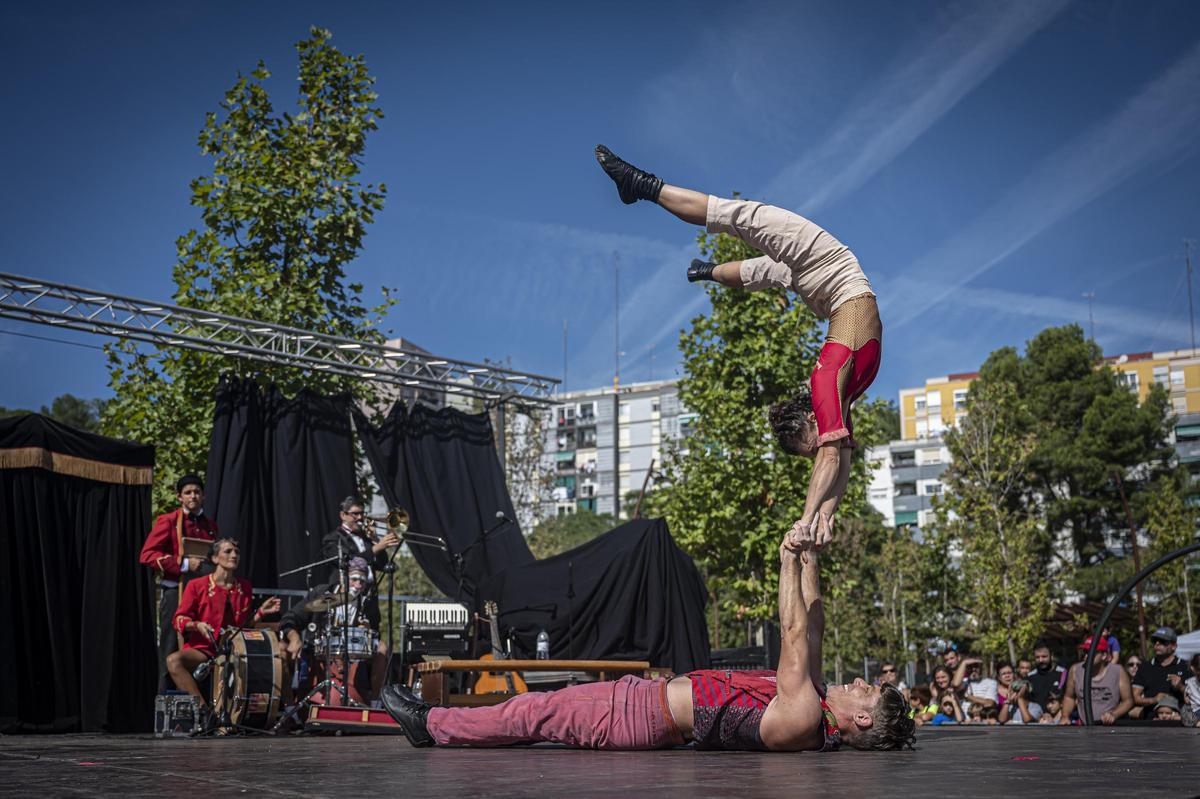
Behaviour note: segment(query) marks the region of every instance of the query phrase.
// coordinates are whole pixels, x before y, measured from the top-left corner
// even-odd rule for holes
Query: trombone
[[[412,531],[409,527],[411,520],[409,513],[403,508],[396,507],[390,509],[384,516],[363,516],[363,524],[375,530],[384,528],[390,533],[395,533],[403,544],[429,546],[448,551],[445,540],[439,536]],[[393,555],[395,548],[389,547],[389,556]]]

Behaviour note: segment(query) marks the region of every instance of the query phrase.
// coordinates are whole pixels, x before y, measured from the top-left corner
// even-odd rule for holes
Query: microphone
[[[498,522],[503,521],[507,522],[514,525],[516,524],[513,520],[508,517],[504,511],[499,510],[495,513],[495,517]]]

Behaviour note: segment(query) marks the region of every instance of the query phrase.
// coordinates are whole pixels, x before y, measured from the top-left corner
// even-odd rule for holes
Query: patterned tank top
[[[686,674],[691,679],[694,712],[693,738],[698,749],[766,750],[760,731],[763,716],[768,705],[777,693],[776,672],[767,670],[752,671],[700,670]],[[836,718],[826,703],[824,686],[816,684],[822,712],[821,722],[823,741],[819,751],[831,751],[839,748],[841,737]]]

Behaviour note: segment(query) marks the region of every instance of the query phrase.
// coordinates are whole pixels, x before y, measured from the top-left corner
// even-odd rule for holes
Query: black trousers
[[[159,621],[160,625],[158,645],[159,667],[159,694],[176,688],[167,671],[166,662],[168,656],[178,649],[178,638],[172,624],[173,617],[177,609],[179,601],[179,589],[175,587],[161,588],[159,608]]]

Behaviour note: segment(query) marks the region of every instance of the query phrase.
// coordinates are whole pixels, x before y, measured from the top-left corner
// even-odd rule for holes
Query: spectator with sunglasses
[[[890,685],[898,689],[901,693],[907,699],[909,691],[908,686],[899,678],[897,666],[894,663],[885,661],[881,666],[880,671],[880,675],[876,682],[879,686]]]

